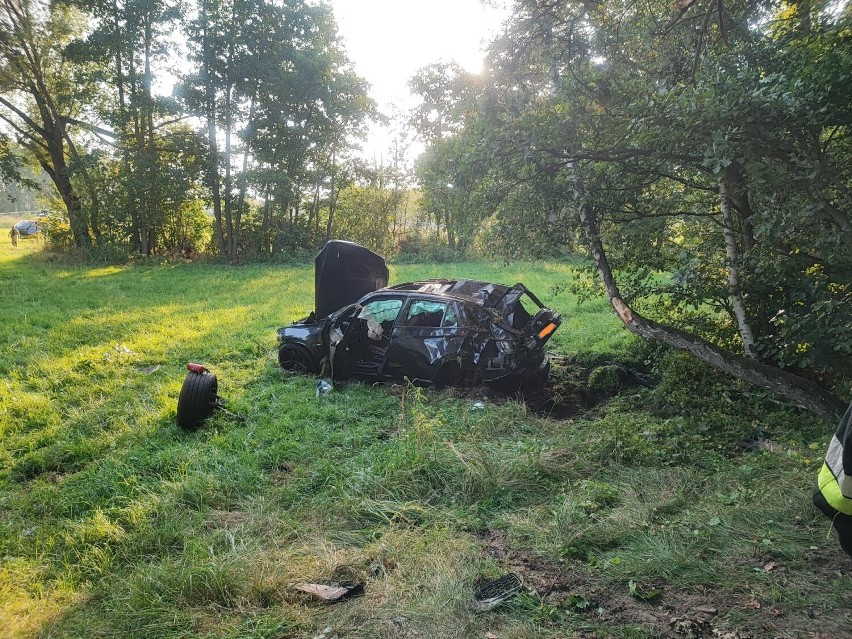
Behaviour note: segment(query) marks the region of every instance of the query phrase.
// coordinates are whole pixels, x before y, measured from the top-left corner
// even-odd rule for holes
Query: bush
[[[466,257],[464,253],[450,248],[442,238],[433,235],[413,234],[400,241],[394,263],[450,263],[460,261]]]
[[[624,385],[624,373],[621,367],[616,365],[606,365],[595,368],[590,375],[587,384],[588,388],[614,394],[618,393]]]
[[[202,251],[212,233],[212,218],[206,214],[201,200],[196,199],[183,201],[176,210],[165,216],[161,239],[163,249],[170,252],[178,252],[186,256],[192,255]]]
[[[74,247],[73,237],[69,223],[63,218],[51,214],[43,224],[45,243],[45,248],[50,251],[63,253],[71,251]]]

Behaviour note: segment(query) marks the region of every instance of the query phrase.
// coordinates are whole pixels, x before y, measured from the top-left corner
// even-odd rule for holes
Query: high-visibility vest
[[[852,516],[852,404],[850,404],[830,444],[817,480],[817,488],[828,504],[835,510],[848,516]]]

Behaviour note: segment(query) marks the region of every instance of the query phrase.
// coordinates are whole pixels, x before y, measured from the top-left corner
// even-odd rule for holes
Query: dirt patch
[[[282,485],[286,483],[296,469],[295,464],[285,461],[280,461],[271,472],[271,479],[274,485]]]
[[[220,529],[230,530],[232,531],[244,526],[252,520],[252,516],[248,512],[240,510],[229,510],[211,509],[207,515],[205,523],[205,528],[209,531]]]
[[[688,589],[675,587],[661,580],[636,585],[640,593],[660,592],[649,603],[631,595],[627,584],[622,585],[606,583],[588,565],[578,561],[557,562],[528,550],[512,548],[500,531],[487,531],[479,537],[484,550],[506,570],[519,574],[527,588],[535,592],[546,604],[572,611],[597,628],[605,629],[621,626],[632,626],[643,629],[653,637],[686,639],[761,639],[765,637],[792,639],[852,638],[852,612],[842,606],[833,611],[791,610],[757,601],[751,593],[737,593],[705,588]],[[851,575],[852,563],[845,567],[834,552],[833,559],[814,550],[813,562],[821,567],[816,579],[827,579]],[[600,636],[592,631],[579,631],[573,635],[577,639],[590,639]],[[784,567],[777,564],[769,569],[783,571]],[[739,623],[725,620],[729,615]],[[771,562],[761,563],[763,569]]]
[[[644,375],[618,364],[607,361],[603,367],[591,368],[579,365],[573,359],[555,354],[550,354],[551,372],[549,382],[540,388],[528,389],[521,394],[521,398],[533,412],[555,419],[567,419],[583,413],[611,399],[622,390],[640,385],[652,385],[654,381]]]
[[[512,399],[522,401],[531,412],[554,419],[568,419],[587,412],[594,407],[611,399],[618,391],[609,391],[590,388],[587,383],[590,375],[595,369],[579,365],[570,358],[550,352],[551,371],[549,381],[542,386],[525,389],[520,393],[508,394],[486,385],[470,386],[460,385],[443,388],[441,392],[447,396],[469,402],[473,404],[484,401],[490,404],[499,406]],[[407,386],[396,384],[387,384],[386,391],[402,400],[408,391]],[[636,385],[635,380],[625,374],[621,388],[627,388]]]

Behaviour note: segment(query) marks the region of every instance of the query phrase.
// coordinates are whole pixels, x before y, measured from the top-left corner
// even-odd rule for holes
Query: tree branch
[[[25,113],[1,95],[0,96],[0,104],[6,107],[17,115],[31,128],[45,138],[48,137],[47,131],[41,127]]]
[[[116,134],[112,131],[105,129],[70,116],[60,116],[59,119],[62,123],[80,126],[100,136],[115,138]]]

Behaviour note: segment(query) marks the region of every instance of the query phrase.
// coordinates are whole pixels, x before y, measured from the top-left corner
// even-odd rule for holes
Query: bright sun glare
[[[415,0],[331,0],[341,37],[357,72],[371,84],[371,93],[382,111],[388,113],[392,107],[407,108],[414,102],[406,84],[418,69],[433,62],[454,60],[471,72],[479,72],[482,67],[485,46],[490,37],[497,33],[508,12],[504,2],[490,2],[484,5],[482,0],[433,0],[426,2]],[[365,150],[378,154],[386,150],[388,138],[378,130],[373,130]]]

